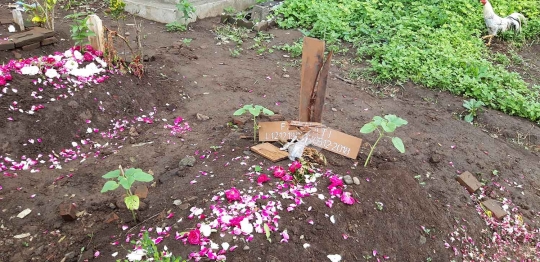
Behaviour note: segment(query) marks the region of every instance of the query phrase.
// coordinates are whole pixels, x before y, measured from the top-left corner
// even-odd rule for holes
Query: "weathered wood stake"
[[[98,16],[94,14],[95,15],[89,15],[88,17],[87,24],[89,29],[93,32],[94,32],[95,36],[89,36],[88,39],[90,43],[91,46],[96,50],[98,50],[104,52],[104,30],[103,26],[102,21]]]

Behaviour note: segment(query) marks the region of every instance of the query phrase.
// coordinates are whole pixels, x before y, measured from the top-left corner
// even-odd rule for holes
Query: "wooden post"
[[[95,36],[89,36],[88,38],[91,46],[96,50],[98,50],[104,52],[104,31],[102,23],[102,21],[97,15],[93,14],[94,15],[89,15],[87,21],[88,28],[93,32],[94,32]]]
[[[24,19],[23,18],[22,14],[20,10],[14,9],[12,12],[13,17],[13,21],[19,26],[19,30],[22,32],[25,31]]]
[[[305,37],[303,41],[302,59],[301,78],[300,98],[299,115],[299,121],[307,122],[310,121],[311,115],[311,101],[320,69],[322,68],[325,45],[325,42],[314,38]]]
[[[322,123],[322,115],[325,97],[326,91],[327,82],[331,61],[333,54],[332,50],[328,55],[320,72],[317,83],[316,88],[313,93],[312,102],[310,121],[313,122],[317,122]]]
[[[331,51],[324,62],[324,51],[325,45],[324,41],[312,38],[306,37],[305,36],[303,45],[301,77],[301,82],[299,114],[299,121],[306,122],[322,122],[322,114],[330,65],[333,53]]]

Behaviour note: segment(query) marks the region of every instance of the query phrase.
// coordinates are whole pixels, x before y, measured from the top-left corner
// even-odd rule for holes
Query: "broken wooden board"
[[[320,123],[312,123],[313,127],[306,124],[308,123],[303,123],[303,126],[309,128],[310,132],[308,135],[311,145],[354,159],[356,158],[359,152],[362,141],[362,139],[343,133],[321,125]],[[299,137],[304,133],[287,121],[279,121],[277,122],[259,122],[259,140],[263,142],[266,141],[273,141],[293,139],[295,136]],[[296,125],[303,122],[294,122]]]
[[[310,121],[311,113],[311,100],[320,71],[323,65],[325,42],[314,38],[305,37],[303,41],[302,57],[301,76],[300,98],[299,113],[299,121]]]
[[[322,115],[327,85],[327,81],[330,67],[333,54],[332,50],[328,55],[320,72],[316,85],[315,89],[313,92],[311,101],[312,101],[310,117],[309,121],[316,122],[322,122]]]
[[[254,146],[251,147],[251,150],[260,155],[274,162],[277,162],[282,160],[288,157],[288,153],[286,151],[282,151],[277,147],[269,143],[264,143]]]
[[[105,51],[104,34],[104,30],[103,26],[102,21],[97,15],[93,14],[88,16],[87,23],[88,29],[95,33],[94,34],[94,35],[88,37],[88,40],[91,46],[96,50],[103,52]]]

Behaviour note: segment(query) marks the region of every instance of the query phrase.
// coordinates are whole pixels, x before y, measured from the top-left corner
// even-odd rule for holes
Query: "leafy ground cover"
[[[368,59],[371,66],[369,70],[374,74],[373,81],[393,81],[402,82],[410,80],[430,88],[438,88],[479,100],[492,108],[497,109],[509,114],[524,117],[536,122],[540,121],[540,86],[526,83],[519,75],[491,62],[491,53],[484,45],[480,37],[486,33],[481,4],[466,0],[450,1],[427,0],[421,1],[383,1],[375,0],[331,1],[287,0],[278,12],[284,17],[278,22],[282,28],[304,28],[307,35],[321,38],[335,44],[341,40],[355,44],[358,59]],[[514,12],[521,12],[528,18],[528,22],[520,36],[513,38],[519,46],[527,39],[537,39],[540,34],[540,6],[537,1],[513,1],[495,0],[492,4],[499,15],[504,16]],[[506,33],[504,39],[512,39],[511,33]]]
[[[488,109],[478,110],[471,124],[458,117],[467,113],[463,98],[406,83],[401,86],[377,85],[367,81],[348,83],[339,79],[351,65],[348,55],[337,55],[332,66],[323,120],[326,125],[365,140],[357,159],[350,159],[322,150],[328,165],[307,168],[289,160],[273,163],[251,152],[253,129],[252,120],[246,115],[246,125],[231,122],[234,112],[246,105],[259,105],[288,119],[296,119],[300,78],[299,59],[280,49],[297,50],[298,30],[273,29],[266,35],[222,26],[217,17],[196,22],[184,33],[168,33],[164,25],[142,20],[145,54],[153,58],[144,64],[145,75],[141,78],[108,69],[98,53],[73,47],[73,41],[65,40],[55,45],[31,51],[1,52],[2,75],[7,77],[0,96],[0,161],[2,169],[0,180],[0,261],[134,261],[154,259],[163,261],[202,260],[253,261],[475,261],[535,260],[540,250],[538,239],[540,224],[539,175],[540,129],[528,121]],[[153,182],[118,181],[125,190],[148,184],[148,195],[140,197],[135,221],[125,198],[132,194],[122,190],[100,193],[109,176],[115,177],[119,166],[153,175]],[[510,62],[512,71],[524,72],[534,81],[540,77],[538,55],[540,45],[534,43],[508,59],[525,61],[521,64]],[[361,127],[379,116],[395,115],[408,121],[393,133],[386,122],[387,133],[376,146],[377,133],[361,134]],[[483,185],[480,193],[471,195],[455,181],[455,177],[468,169]],[[478,201],[488,197],[497,200],[509,213],[502,221],[496,220]],[[76,207],[76,221],[64,221],[57,210],[62,202]],[[58,39],[68,39],[71,20],[58,19]],[[130,22],[103,17],[107,26],[122,24],[131,35],[137,35]],[[103,1],[94,1],[89,5],[99,11]],[[389,90],[393,93],[385,100],[379,95]],[[392,143],[392,137],[400,137],[401,143]],[[1,34],[7,34],[7,27],[0,26]],[[256,122],[269,120],[260,114]],[[238,55],[232,56],[231,49],[238,50]],[[371,154],[367,167],[362,166]]]

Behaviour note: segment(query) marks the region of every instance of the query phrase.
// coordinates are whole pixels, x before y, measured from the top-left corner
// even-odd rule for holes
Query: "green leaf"
[[[254,108],[260,110],[264,109],[264,107],[260,105],[255,105]]]
[[[133,195],[125,197],[125,203],[128,209],[131,210],[137,210],[139,207],[139,197],[136,195]]]
[[[381,124],[384,120],[383,118],[379,116],[375,116],[373,119],[372,123],[373,123],[377,126],[381,125]]]
[[[405,147],[402,141],[399,137],[393,137],[392,140],[392,142],[396,149],[401,153],[405,153]]]
[[[268,241],[271,242],[271,241],[270,237],[271,233],[269,226],[265,223],[264,223],[263,227]]]
[[[104,185],[101,191],[101,193],[114,190],[119,187],[119,184],[115,181],[107,181]]]
[[[124,177],[120,177],[119,180],[119,184],[122,185],[123,188],[127,190],[130,189],[132,183],[131,183]]]
[[[153,176],[147,173],[143,172],[139,172],[134,175],[134,178],[136,181],[147,182],[153,181]]]
[[[136,173],[143,172],[142,169],[128,168],[130,169],[125,170],[125,172],[124,173],[126,177],[133,177]]]
[[[360,133],[367,134],[371,133],[377,129],[377,126],[372,122],[370,122],[366,124],[360,129]]]
[[[264,114],[269,115],[269,116],[274,115],[274,112],[266,108],[263,108],[262,111]]]
[[[252,108],[250,109],[249,110],[249,111],[252,115],[256,117],[260,115],[261,110],[260,109]]]
[[[239,116],[244,114],[247,110],[245,108],[241,108],[237,110],[232,114],[235,116]]]
[[[467,114],[464,118],[465,121],[469,123],[473,122],[474,118],[475,117],[471,114]]]
[[[113,170],[115,171],[111,171],[101,177],[108,179],[111,178],[116,178],[120,176],[120,170]]]
[[[252,104],[246,104],[248,105],[244,105],[243,108],[246,110],[248,110],[254,107],[253,106]]]
[[[389,122],[394,124],[397,127],[399,127],[407,124],[408,122],[405,120],[401,118],[396,116],[397,115],[386,115],[385,117]]]
[[[381,121],[381,126],[385,132],[390,133],[395,131],[396,127],[396,125],[395,124],[391,122],[383,121],[382,123]]]

